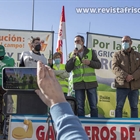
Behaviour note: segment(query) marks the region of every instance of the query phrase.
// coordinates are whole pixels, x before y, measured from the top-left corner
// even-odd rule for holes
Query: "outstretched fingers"
[[[45,65],[46,68],[50,78],[52,79],[56,78],[54,72],[49,66]]]
[[[44,64],[43,66],[42,62],[38,61],[37,64],[37,81],[39,81],[45,77],[45,73]]]

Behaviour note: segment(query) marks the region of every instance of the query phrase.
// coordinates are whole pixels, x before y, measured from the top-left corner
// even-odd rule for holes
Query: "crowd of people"
[[[77,138],[86,140],[88,139],[79,121],[78,117],[75,116],[66,100],[68,92],[68,87],[69,83],[68,79],[71,72],[73,76],[73,88],[75,92],[75,97],[77,102],[78,108],[78,116],[85,117],[85,109],[84,111],[85,104],[85,100],[86,94],[89,103],[90,109],[90,116],[98,118],[98,110],[97,106],[98,102],[98,96],[97,92],[98,82],[96,76],[95,69],[101,69],[101,63],[96,54],[95,50],[88,48],[84,45],[85,41],[84,37],[80,35],[76,35],[74,39],[75,47],[73,47],[73,52],[69,53],[69,58],[65,64],[61,64],[61,60],[62,58],[61,53],[58,52],[54,53],[53,58],[48,60],[40,53],[41,47],[40,37],[33,38],[31,45],[32,50],[23,52],[22,51],[19,67],[37,67],[37,81],[39,88],[36,92],[45,104],[51,108],[50,111],[55,124],[56,124],[57,136],[58,139],[75,139]],[[130,36],[124,36],[121,41],[122,41],[122,49],[114,53],[112,60],[112,71],[115,75],[116,98],[116,102],[115,117],[122,117],[122,112],[125,101],[127,96],[129,101],[131,110],[131,118],[138,118],[138,105],[140,82],[140,53],[135,51],[131,46],[132,45],[132,41]],[[0,70],[0,89],[1,103],[2,101],[2,97],[5,92],[1,86],[2,70],[3,67],[14,67],[14,59],[9,57],[5,56],[5,49],[1,44],[0,49],[0,63],[2,66]],[[71,132],[68,130],[74,130]],[[2,121],[1,117],[0,121]],[[66,126],[66,128],[63,127]]]

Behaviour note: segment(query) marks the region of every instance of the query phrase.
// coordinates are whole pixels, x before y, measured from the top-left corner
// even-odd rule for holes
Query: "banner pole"
[[[32,18],[32,30],[34,30],[34,0],[33,1],[33,5]]]
[[[66,48],[65,46],[66,52],[66,63],[68,59],[67,56],[68,58],[67,49],[67,36],[65,40],[65,44]]]

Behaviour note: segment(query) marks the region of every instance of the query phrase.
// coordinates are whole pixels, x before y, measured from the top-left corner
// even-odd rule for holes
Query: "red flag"
[[[61,63],[63,63],[63,39],[66,39],[66,35],[65,22],[65,15],[64,6],[62,7],[62,11],[61,15],[59,28],[58,35],[57,46],[56,51],[61,53],[62,56]]]

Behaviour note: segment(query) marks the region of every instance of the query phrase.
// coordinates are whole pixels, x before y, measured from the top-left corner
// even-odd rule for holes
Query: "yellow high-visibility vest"
[[[95,71],[96,70],[88,66],[83,64],[80,60],[78,56],[76,56],[75,64],[74,68],[72,72],[73,72],[73,83],[82,82],[80,81],[88,82],[92,82],[97,81],[96,78]],[[92,49],[88,48],[89,51],[83,59],[82,57],[82,61],[84,59],[92,60]],[[73,53],[69,56],[72,57]]]
[[[56,76],[56,77],[60,84],[64,93],[68,93],[68,78],[63,79],[59,76]],[[65,70],[65,64],[60,64],[59,69],[58,68],[54,63],[53,65],[53,69],[56,70]]]

